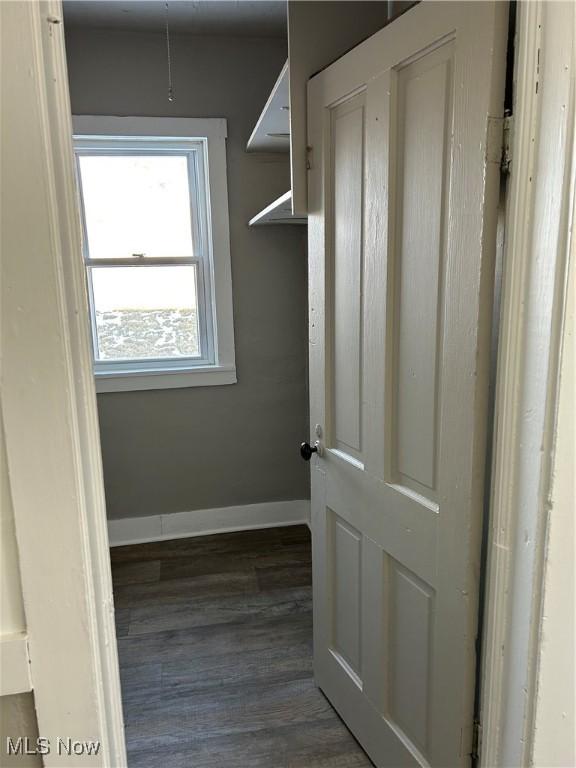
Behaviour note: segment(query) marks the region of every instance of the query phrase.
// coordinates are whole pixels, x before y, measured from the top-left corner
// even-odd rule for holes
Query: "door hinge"
[[[514,120],[513,115],[509,114],[504,117],[503,128],[502,145],[501,172],[509,175],[512,161],[513,149]]]
[[[306,151],[306,166],[307,170],[311,170],[312,168],[312,155],[313,149],[311,146],[307,146]]]
[[[481,747],[482,727],[479,720],[475,719],[473,723],[472,736],[472,747],[470,755],[473,765],[475,765],[479,762]]]
[[[487,125],[486,158],[487,163],[495,164],[499,166],[502,173],[509,174],[512,157],[513,117],[509,113],[503,117],[489,117]]]

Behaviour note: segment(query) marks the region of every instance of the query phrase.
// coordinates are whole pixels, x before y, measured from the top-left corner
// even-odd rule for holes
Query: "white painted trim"
[[[77,756],[76,767],[89,763],[93,768],[124,767],[126,760],[98,423],[87,318],[88,313],[72,151],[72,133],[61,2],[33,0],[25,3],[0,3],[2,38],[2,186],[2,283],[2,404],[30,657],[30,665],[39,733],[50,740],[67,735],[98,740],[102,744],[97,758]],[[45,767],[61,768],[57,751],[43,757]]]
[[[179,118],[130,116],[126,117],[75,115],[73,119],[74,136],[107,136],[192,138],[206,138],[207,152],[205,172],[208,181],[207,218],[210,278],[213,336],[215,366],[190,367],[185,373],[166,370],[147,371],[148,376],[128,375],[113,370],[108,374],[97,373],[97,392],[103,392],[218,385],[236,383],[235,345],[234,336],[228,193],[226,152],[227,122],[226,118]]]
[[[181,388],[235,384],[237,380],[235,367],[215,366],[202,366],[204,367],[179,371],[145,371],[118,373],[120,372],[109,373],[99,372],[95,374],[96,391],[100,393],[122,391],[132,391],[175,388]]]
[[[290,500],[183,512],[134,518],[123,518],[108,521],[110,546],[116,546],[237,531],[303,524],[309,525],[310,515],[310,500]]]
[[[537,669],[541,631],[542,573],[546,555],[545,551],[559,351],[559,331],[562,321],[570,212],[574,194],[574,4],[537,1],[518,3],[517,58],[515,69],[514,146],[511,171],[504,264],[503,293],[497,384],[494,455],[482,685],[482,767],[531,766]]]
[[[154,137],[160,136],[164,137],[183,138],[207,137],[213,139],[227,139],[227,118],[189,118],[125,116],[73,115],[73,129],[75,135]]]
[[[22,632],[0,636],[0,669],[2,673],[0,677],[0,696],[4,696],[32,691],[32,684],[30,672],[30,664],[27,633]]]

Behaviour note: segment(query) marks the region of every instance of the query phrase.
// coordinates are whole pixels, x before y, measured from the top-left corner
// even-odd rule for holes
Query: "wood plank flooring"
[[[312,680],[311,558],[309,533],[305,525],[112,548],[111,553],[120,666],[129,768],[370,768],[371,763]]]

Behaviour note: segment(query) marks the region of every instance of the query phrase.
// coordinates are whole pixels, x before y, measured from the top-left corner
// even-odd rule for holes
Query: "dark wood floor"
[[[114,548],[111,553],[129,768],[366,768],[372,765],[313,682],[312,669],[311,562],[309,531],[304,525]]]

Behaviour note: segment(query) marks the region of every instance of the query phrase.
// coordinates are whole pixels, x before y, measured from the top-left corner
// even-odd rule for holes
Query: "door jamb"
[[[501,323],[497,378],[492,497],[491,501],[482,683],[482,743],[480,765],[486,768],[531,764],[541,627],[542,574],[545,562],[549,506],[550,470],[556,403],[560,337],[565,300],[571,217],[574,205],[574,53],[573,49],[574,9],[571,3],[536,1],[518,3],[515,73],[514,138],[506,228]]]
[[[2,405],[6,438],[6,448],[29,643],[30,667],[39,731],[54,747],[43,759],[47,767],[61,764],[56,745],[59,739],[99,741],[98,755],[76,755],[76,765],[126,767],[126,757],[99,432],[88,323],[88,313],[73,162],[72,131],[61,0],[33,0],[6,4],[0,10],[6,35],[18,35],[2,50],[11,73],[2,99],[12,116],[1,151],[13,155],[1,183],[11,185],[3,212],[8,214],[3,229],[3,252]]]

